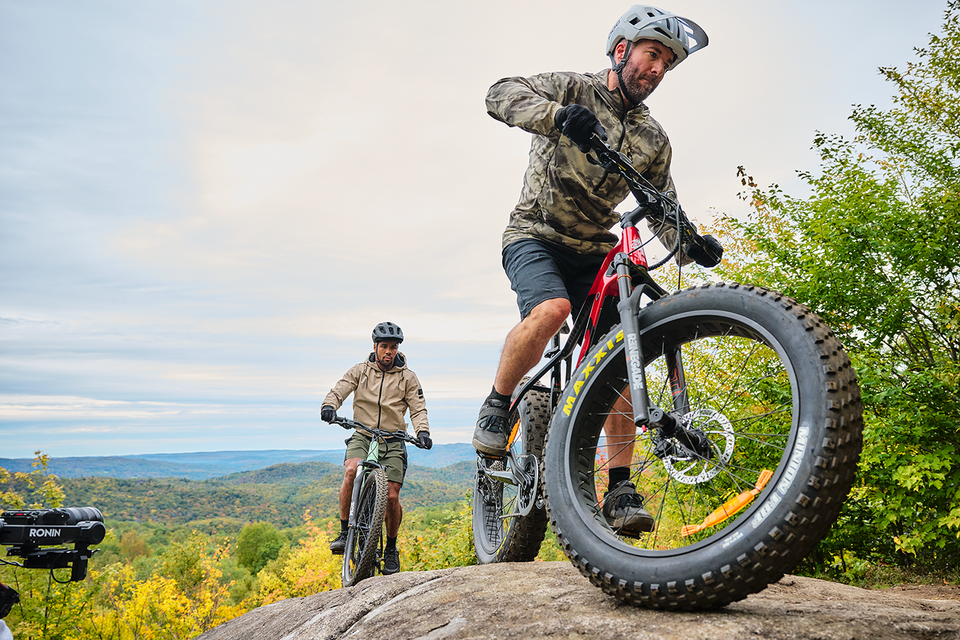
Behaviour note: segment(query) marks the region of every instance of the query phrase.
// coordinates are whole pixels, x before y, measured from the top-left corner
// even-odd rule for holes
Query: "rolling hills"
[[[278,450],[140,454],[123,456],[83,457],[50,457],[48,471],[62,478],[101,477],[124,478],[186,478],[196,480],[210,479],[235,473],[261,469],[283,463],[324,462],[340,465],[343,460],[344,449],[331,450]],[[475,458],[475,453],[471,445],[463,443],[436,444],[429,452],[408,446],[408,457],[411,465],[436,468]],[[0,467],[12,471],[29,472],[34,459],[24,458],[0,458]]]

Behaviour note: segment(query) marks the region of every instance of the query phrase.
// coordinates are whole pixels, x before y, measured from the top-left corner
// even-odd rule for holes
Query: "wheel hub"
[[[699,484],[710,480],[720,473],[733,456],[736,440],[731,422],[724,414],[709,408],[700,408],[681,417],[678,432],[679,437],[663,439],[656,443],[655,453],[662,461],[668,473],[677,481],[686,484]],[[724,446],[720,451],[721,441]]]

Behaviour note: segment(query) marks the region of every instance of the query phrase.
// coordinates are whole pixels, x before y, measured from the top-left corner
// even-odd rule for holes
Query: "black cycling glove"
[[[328,423],[332,423],[337,417],[336,410],[332,406],[326,405],[322,406],[320,414],[322,420]]]
[[[720,263],[723,252],[722,246],[717,239],[710,235],[705,235],[700,238],[700,242],[692,243],[685,246],[685,254],[699,265],[707,268],[711,268],[716,266]]]
[[[607,137],[605,130],[594,113],[588,109],[578,104],[571,104],[563,107],[555,113],[555,125],[560,132],[568,137],[577,144],[581,152],[586,153],[590,151],[590,136],[595,132],[602,140],[606,141]]]
[[[420,444],[423,448],[428,450],[432,448],[432,440],[429,435],[426,431],[421,431],[417,434],[417,438]]]

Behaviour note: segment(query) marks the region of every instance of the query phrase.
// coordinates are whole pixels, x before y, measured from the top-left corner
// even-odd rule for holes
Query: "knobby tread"
[[[783,294],[758,287],[724,283],[709,283],[665,296],[663,302],[689,291],[715,289],[742,290],[760,301],[772,300],[790,314],[800,330],[809,335],[819,351],[826,382],[823,387],[828,417],[823,426],[827,437],[822,438],[815,454],[822,460],[805,479],[797,478],[794,485],[805,486],[783,518],[770,524],[766,540],[737,558],[735,563],[719,562],[712,566],[689,566],[690,577],[663,585],[632,581],[616,574],[616,568],[598,568],[564,534],[554,511],[565,507],[548,494],[549,484],[544,487],[550,521],[562,549],[581,574],[606,593],[628,603],[646,608],[696,610],[712,609],[740,600],[763,589],[794,567],[828,531],[840,511],[843,501],[853,482],[862,445],[862,401],[854,370],[836,335],[806,306]],[[552,430],[547,439],[560,438],[564,435]]]
[[[387,476],[385,470],[381,468],[376,468],[369,475],[370,490],[374,493],[365,495],[361,489],[360,499],[362,503],[368,501],[372,495],[374,501],[373,514],[370,520],[370,532],[360,553],[360,559],[354,568],[353,575],[348,577],[348,565],[351,554],[351,544],[355,539],[348,536],[348,544],[344,554],[343,561],[342,582],[343,586],[351,586],[373,575],[377,560],[376,554],[380,541],[385,516],[388,494]]]
[[[535,507],[527,516],[515,519],[512,530],[503,549],[501,562],[532,562],[538,554],[546,532],[547,516],[545,509]],[[542,466],[544,444],[550,421],[549,396],[542,392],[530,391],[525,398],[528,412],[528,441],[527,452],[532,453]]]
[[[504,539],[491,562],[528,562],[534,560],[538,554],[547,529],[547,517],[545,509],[534,506],[527,516],[512,518]],[[541,391],[532,390],[527,393],[524,399],[527,420],[525,452],[533,454],[542,465],[545,440],[551,417],[549,395]]]

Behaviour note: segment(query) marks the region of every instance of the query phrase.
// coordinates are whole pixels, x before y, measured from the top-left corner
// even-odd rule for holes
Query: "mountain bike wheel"
[[[341,577],[343,587],[355,585],[360,581],[372,576],[375,568],[377,550],[380,540],[386,509],[388,491],[386,471],[378,467],[367,474],[359,494],[355,527],[351,527],[348,532],[343,560]]]
[[[655,522],[653,531],[628,538],[606,524],[599,498],[606,488],[607,461],[620,447],[604,438],[603,425],[627,387],[623,334],[617,326],[584,359],[563,394],[545,445],[545,487],[550,521],[566,554],[580,571],[605,592],[638,606],[669,609],[706,609],[725,605],[759,591],[791,569],[827,534],[853,482],[862,443],[862,406],[856,376],[837,338],[809,309],[775,292],[737,285],[716,284],[674,293],[648,305],[639,313],[640,339],[651,403],[679,413],[687,435],[666,439],[658,429],[638,430],[632,442],[631,478]],[[671,390],[668,356],[680,347],[685,383]]]
[[[479,461],[474,490],[473,517],[473,532],[475,552],[479,563],[532,561],[537,555],[546,530],[547,517],[543,508],[535,504],[540,489],[535,486],[524,489],[488,477],[484,471],[504,471],[506,467],[504,460],[481,457]],[[549,394],[534,390],[528,392],[510,418],[511,425],[519,424],[519,432],[514,439],[512,449],[515,460],[531,466],[529,475],[539,478],[539,466],[543,453],[544,441],[550,418]],[[527,515],[518,514],[529,508]]]

